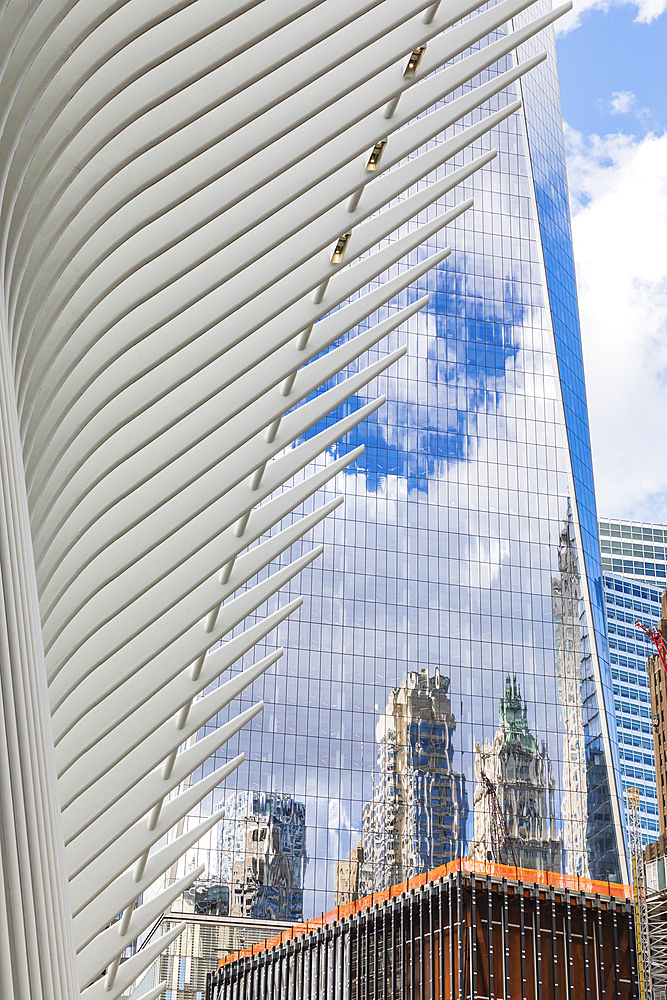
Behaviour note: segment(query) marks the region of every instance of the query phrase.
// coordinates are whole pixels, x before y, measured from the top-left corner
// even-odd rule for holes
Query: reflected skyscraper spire
[[[563,736],[563,787],[562,806],[563,840],[566,853],[566,870],[568,874],[589,877],[588,850],[586,842],[587,830],[587,784],[585,739],[582,698],[581,588],[571,521],[569,516],[561,529],[558,553],[559,574],[552,578],[555,663],[558,680],[558,694],[561,705],[565,730]]]
[[[556,872],[562,871],[562,841],[556,835],[555,782],[545,741],[540,744],[529,728],[527,706],[522,698],[517,679],[507,675],[505,685],[505,693],[499,704],[499,727],[492,742],[487,739],[482,747],[478,741],[475,747],[475,770],[477,781],[474,797],[474,841],[469,852],[472,859]],[[495,814],[496,807],[499,813],[498,821]]]

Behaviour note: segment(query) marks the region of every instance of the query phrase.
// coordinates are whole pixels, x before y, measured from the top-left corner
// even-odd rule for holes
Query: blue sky
[[[575,0],[575,11],[561,22],[557,44],[581,319],[598,507],[601,515],[667,523],[667,203],[667,0],[639,0],[611,5],[595,0]]]
[[[627,3],[607,10],[592,9],[582,15],[580,26],[558,37],[558,58],[563,116],[570,126],[583,134],[616,132],[620,130],[639,135],[652,129],[667,128],[667,12],[648,23],[636,22],[637,8]],[[629,102],[629,113],[621,114],[613,110],[614,94],[634,94],[634,101],[620,101],[620,107]]]

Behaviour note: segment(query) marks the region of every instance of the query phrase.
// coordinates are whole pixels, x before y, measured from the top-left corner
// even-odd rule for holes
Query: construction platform
[[[460,860],[334,910],[224,959],[207,984],[206,1000],[399,1000],[635,1000],[638,996],[632,891],[629,886],[501,865]]]

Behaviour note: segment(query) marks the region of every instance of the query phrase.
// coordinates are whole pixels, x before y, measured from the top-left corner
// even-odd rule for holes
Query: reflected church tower
[[[377,724],[378,766],[373,799],[363,807],[362,840],[356,852],[359,876],[358,895],[385,889],[421,872],[431,870],[456,858],[459,852],[459,839],[464,838],[468,807],[464,775],[454,771],[454,735],[456,724],[448,694],[450,682],[436,669],[432,676],[427,669],[409,673],[406,680],[392,691],[384,713]],[[342,891],[344,877],[349,881],[350,872],[341,866],[337,891]]]
[[[563,738],[563,796],[562,805],[563,834],[567,874],[590,878],[586,835],[587,825],[587,788],[585,738],[582,710],[581,679],[582,648],[580,619],[581,597],[580,578],[569,516],[560,532],[558,551],[559,575],[552,578],[552,610],[554,626],[555,667],[558,680],[558,694],[561,705],[565,731]]]
[[[482,747],[478,741],[475,747],[475,770],[477,782],[473,801],[474,817],[474,840],[469,856],[475,860],[507,864],[547,871],[561,871],[563,843],[557,838],[554,805],[555,784],[545,742],[541,746],[528,728],[527,711],[516,677],[506,676],[505,694],[499,705],[499,728],[492,743],[487,739]]]

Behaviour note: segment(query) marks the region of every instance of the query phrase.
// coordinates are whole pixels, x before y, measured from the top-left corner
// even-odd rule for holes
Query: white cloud
[[[555,26],[557,34],[565,34],[580,26],[584,14],[588,11],[594,9],[608,11],[611,6],[616,6],[622,3],[628,3],[637,8],[636,21],[642,23],[650,23],[667,9],[667,0],[574,0],[574,5],[572,10],[557,21]]]
[[[611,114],[627,114],[636,100],[635,94],[630,91],[623,91],[612,93],[611,110]]]
[[[573,207],[573,232],[599,511],[604,515],[667,522],[667,261],[667,135],[650,134],[640,139],[619,134],[586,138],[567,128],[568,169]]]

